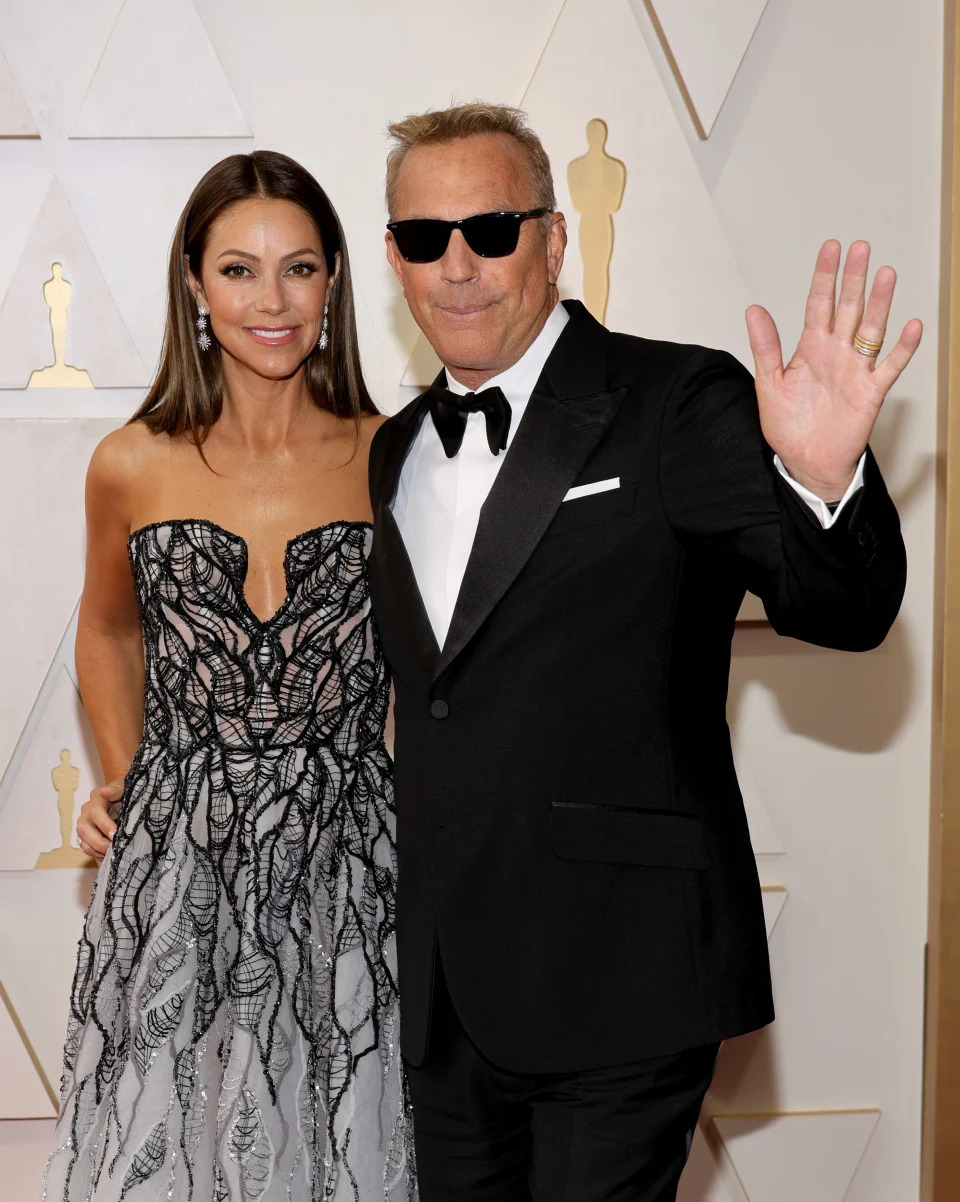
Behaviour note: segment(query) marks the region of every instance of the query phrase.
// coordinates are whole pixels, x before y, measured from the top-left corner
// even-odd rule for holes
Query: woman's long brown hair
[[[328,197],[312,175],[294,160],[278,152],[260,150],[247,154],[232,155],[215,164],[198,182],[179,219],[171,248],[168,273],[168,307],[160,365],[152,386],[131,421],[143,420],[154,433],[186,434],[200,450],[209,430],[222,414],[223,382],[220,350],[216,340],[206,353],[199,348],[195,331],[196,305],[185,280],[185,261],[199,280],[206,241],[213,223],[231,206],[247,198],[283,199],[298,205],[311,217],[318,229],[328,272],[334,274],[338,253],[340,258],[339,274],[330,291],[328,345],[322,352],[316,345],[305,362],[305,383],[315,405],[340,417],[359,419],[361,414],[378,412],[365,386],[359,354],[349,260],[341,223]]]

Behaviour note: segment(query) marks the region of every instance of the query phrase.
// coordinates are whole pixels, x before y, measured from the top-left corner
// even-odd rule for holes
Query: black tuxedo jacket
[[[732,634],[746,588],[759,595],[777,632],[833,648],[863,650],[879,645],[897,614],[905,582],[905,557],[897,514],[873,459],[867,459],[865,486],[827,531],[776,472],[760,431],[753,379],[730,354],[609,333],[578,303],[568,303],[571,318],[550,356],[485,505],[445,646],[437,648],[391,507],[404,457],[427,411],[416,400],[379,429],[369,455],[375,531],[370,570],[375,611],[395,685],[399,975],[404,1055],[416,1065],[425,1057],[437,951],[458,1016],[480,1051],[500,1067],[518,1072],[571,1071],[663,1055],[760,1027],[773,1017],[766,938],[758,881],[725,716]],[[563,503],[568,488],[615,477],[621,487]]]

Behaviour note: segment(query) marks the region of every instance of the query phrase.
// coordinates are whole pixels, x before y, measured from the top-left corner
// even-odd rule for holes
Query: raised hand
[[[842,247],[833,239],[821,246],[807,302],[803,334],[789,363],[784,367],[778,330],[769,312],[757,304],[747,309],[746,320],[755,363],[756,387],[763,435],[792,478],[828,503],[841,499],[854,476],[886,394],[911,359],[920,342],[923,326],[918,318],[908,321],[895,345],[882,360],[856,349],[854,337],[867,346],[883,343],[896,282],[896,272],[887,265],[878,270],[865,306],[870,246],[861,240],[850,245],[844,267],[838,303],[835,294]]]

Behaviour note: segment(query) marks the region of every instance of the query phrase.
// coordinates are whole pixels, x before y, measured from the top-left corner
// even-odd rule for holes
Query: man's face
[[[432,263],[409,263],[400,255],[391,233],[387,234],[387,256],[400,281],[412,314],[442,361],[462,383],[473,389],[519,360],[536,337],[557,300],[556,286],[566,243],[566,227],[562,214],[552,214],[545,234],[537,217],[522,221],[517,251],[503,258],[484,258],[472,252],[460,230],[453,230],[444,256]],[[393,219],[434,218],[452,220],[495,211],[523,211],[536,207],[525,150],[506,134],[483,134],[447,143],[419,146],[408,151],[399,169]]]

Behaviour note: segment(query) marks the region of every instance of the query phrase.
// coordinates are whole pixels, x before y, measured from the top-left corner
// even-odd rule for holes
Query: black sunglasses
[[[517,248],[521,223],[528,218],[544,216],[552,211],[548,206],[524,211],[502,211],[480,214],[452,221],[424,218],[392,222],[387,225],[403,258],[409,262],[420,263],[434,262],[444,255],[453,229],[460,229],[470,249],[481,257],[496,258],[510,256]]]

